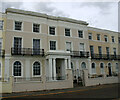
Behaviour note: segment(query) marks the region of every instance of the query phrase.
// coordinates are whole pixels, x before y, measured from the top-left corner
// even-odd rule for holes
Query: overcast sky
[[[26,10],[39,12],[41,13],[45,13],[50,15],[57,16],[67,17],[79,20],[87,21],[89,24],[89,26],[105,29],[114,31],[118,31],[118,3],[117,1],[113,2],[114,1],[108,2],[104,2],[106,1],[100,2],[93,2],[87,1],[89,2],[84,2],[80,0],[77,1],[73,0],[69,0],[69,2],[64,0],[59,0],[59,2],[51,1],[47,2],[32,0],[28,1],[30,2],[23,0],[18,1],[14,1],[10,2],[12,0],[3,0],[1,4],[2,8],[2,11],[5,11],[6,8],[11,8],[9,7],[20,9]]]

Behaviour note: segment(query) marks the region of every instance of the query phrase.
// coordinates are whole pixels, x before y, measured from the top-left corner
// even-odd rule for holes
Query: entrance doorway
[[[61,80],[65,79],[66,75],[65,77],[65,72],[64,59],[57,58],[56,61],[56,74],[57,80]]]

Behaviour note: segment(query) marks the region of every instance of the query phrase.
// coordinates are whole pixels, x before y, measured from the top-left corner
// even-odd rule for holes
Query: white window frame
[[[115,38],[116,37],[112,36],[111,35],[112,43],[115,43]]]
[[[56,27],[54,26],[49,26],[48,28],[48,32],[50,36],[55,36],[57,33],[56,34],[57,30],[56,32]],[[55,28],[55,34],[53,35],[54,34],[50,34],[50,27]]]
[[[83,39],[84,38],[84,31],[82,30],[78,30],[78,37]],[[82,35],[83,37],[79,37],[79,31],[82,31]]]
[[[41,62],[36,60],[36,61],[35,60],[32,64],[32,77],[41,77],[42,75],[42,66],[41,68],[42,64]],[[40,75],[33,75],[33,64],[36,62],[39,62],[40,64]]]
[[[66,41],[66,46],[65,44],[66,48],[66,51],[68,51],[70,50],[67,50],[67,43],[70,43],[71,45],[70,52],[71,50],[72,52],[72,42],[68,41]]]
[[[101,40],[101,35],[99,34],[97,34],[97,39],[98,41],[102,41]],[[99,40],[98,39],[98,35],[99,36]]]
[[[104,74],[105,71],[104,68],[105,67],[103,62],[102,61],[99,66],[100,66],[100,73],[103,74]],[[103,64],[103,68],[101,68],[101,63]]]
[[[93,40],[92,33],[88,33],[88,38],[89,40]],[[89,39],[89,36],[91,36],[91,39]]]
[[[71,28],[65,28],[64,31],[64,36],[67,37],[72,37],[72,33]],[[65,31],[65,29],[69,29],[70,31],[70,36],[66,36]]]
[[[91,64],[91,72],[92,74],[96,74],[96,65],[93,61]],[[95,67],[93,71],[92,64],[93,62],[95,65]]]
[[[108,37],[107,35],[104,35],[104,41],[107,42],[108,42]],[[107,40],[107,41],[105,41],[105,37]]]
[[[15,20],[13,26],[13,30],[15,31],[22,32],[23,30],[23,26],[24,24],[23,23],[25,22],[18,20]],[[22,24],[21,29],[22,30],[15,30],[15,22],[17,21],[18,22],[22,22],[21,26]]]
[[[36,33],[41,33],[41,25],[38,23],[32,23],[32,32],[38,34]],[[33,28],[34,24],[38,24],[39,26],[39,32],[33,32]]]
[[[119,63],[115,63],[115,72],[118,73],[119,71]]]
[[[19,60],[15,60],[12,64],[12,75],[17,78],[17,77],[20,78],[18,77],[23,77],[23,67],[24,69],[22,61]],[[21,76],[14,76],[14,63],[17,61],[19,61],[21,64]]]
[[[56,42],[56,49],[57,51],[57,41],[55,40],[50,40],[49,43],[49,49],[51,52],[50,45],[50,41],[52,41]],[[51,50],[54,51],[55,51],[55,50]]]
[[[79,45],[79,50],[80,48],[79,52],[80,51],[85,51],[85,44],[85,43],[80,43]],[[81,49],[80,45],[83,44],[84,44],[83,46],[84,46],[83,50],[81,50]]]

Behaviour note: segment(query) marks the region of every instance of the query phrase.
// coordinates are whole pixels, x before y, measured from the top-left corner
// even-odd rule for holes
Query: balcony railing
[[[4,57],[5,53],[5,50],[1,50],[0,48],[0,57]]]
[[[120,60],[120,55],[114,55],[108,54],[110,55],[104,54],[92,54],[91,57],[91,59],[98,59],[111,60]]]
[[[26,48],[11,48],[11,54],[14,55],[39,55],[44,56],[44,49],[40,49]]]
[[[71,56],[74,57],[87,58],[89,57],[89,52],[81,51],[71,51]]]

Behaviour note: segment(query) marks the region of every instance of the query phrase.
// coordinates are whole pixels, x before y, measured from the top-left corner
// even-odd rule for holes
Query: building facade
[[[16,9],[8,8],[2,16],[0,20],[0,45],[1,51],[0,66],[0,75],[1,79],[4,78],[8,78],[14,75],[14,82],[19,82],[28,80],[37,81],[41,81],[44,88],[40,89],[48,89],[65,88],[69,88],[73,87],[73,80],[77,79],[83,75],[82,70],[88,69],[90,77],[103,75],[110,76],[118,72],[118,61],[120,58],[118,48],[119,43],[120,45],[120,36],[118,39],[118,32],[114,32],[95,28],[89,27],[87,22],[72,19],[61,17],[56,17],[34,12],[20,10]],[[23,86],[26,84],[19,85],[17,84],[14,92],[23,91],[17,87]],[[30,90],[27,87],[26,90]],[[46,86],[43,84],[48,84]],[[51,84],[48,82],[52,82]],[[60,86],[61,83],[61,88]]]

